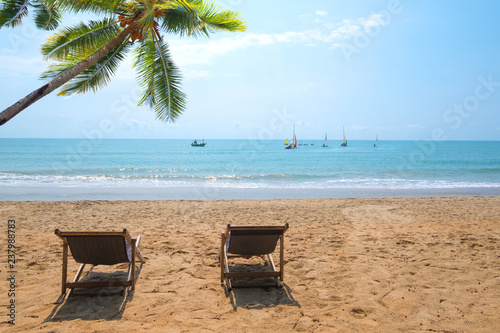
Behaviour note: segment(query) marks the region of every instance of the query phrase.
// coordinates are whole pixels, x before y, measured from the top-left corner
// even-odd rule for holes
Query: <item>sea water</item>
[[[376,148],[373,141],[349,141],[347,147],[341,147],[339,142],[330,142],[328,147],[322,147],[322,140],[304,141],[295,149],[286,149],[283,140],[207,140],[206,147],[192,147],[190,140],[48,139],[0,139],[0,200],[69,200],[92,199],[197,199],[264,198],[294,198],[327,197],[439,195],[500,195],[500,141],[379,141]]]

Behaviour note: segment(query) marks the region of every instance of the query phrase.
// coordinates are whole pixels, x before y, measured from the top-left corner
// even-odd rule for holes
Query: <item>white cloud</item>
[[[42,60],[41,56],[39,57],[26,58],[18,55],[4,54],[0,54],[0,75],[5,76],[28,77],[39,76],[41,72],[45,71],[47,67],[47,63]]]
[[[383,26],[387,24],[389,24],[384,20],[384,16],[381,14],[372,14],[366,19],[360,19],[360,22],[362,26],[363,26],[365,30],[368,30],[373,27],[379,26]]]
[[[328,14],[328,12],[324,10],[316,10],[315,14],[319,16],[327,16]]]
[[[210,72],[205,70],[192,70],[194,71],[190,71],[183,75],[187,79],[205,79],[210,77]]]
[[[317,28],[301,31],[289,31],[280,33],[266,34],[240,34],[235,37],[231,37],[215,40],[211,40],[201,43],[193,41],[181,40],[174,40],[170,42],[170,46],[174,59],[180,66],[201,64],[206,65],[212,64],[217,58],[233,51],[245,49],[253,47],[258,47],[281,43],[304,43],[309,46],[314,42],[329,44],[329,48],[334,48],[342,46],[340,42],[375,29],[388,24],[383,15],[379,14],[373,14],[365,18],[360,18],[353,20],[343,20],[339,23],[335,24],[330,22],[321,24]]]

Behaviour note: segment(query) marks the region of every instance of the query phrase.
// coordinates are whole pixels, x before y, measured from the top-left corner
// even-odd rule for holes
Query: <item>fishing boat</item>
[[[325,133],[325,137],[324,142],[322,146],[323,147],[328,147],[327,142],[327,133]]]
[[[195,140],[191,143],[191,146],[196,147],[203,147],[207,144],[203,141],[205,140],[203,138],[202,142],[197,142],[199,141]]]
[[[295,125],[294,123],[293,139],[291,144],[284,149],[293,149],[297,148],[297,141],[295,133]]]
[[[378,145],[378,133],[376,136],[376,141],[374,145],[372,146],[377,147]]]
[[[342,146],[344,147],[347,146],[347,142],[345,136],[345,131],[343,126],[343,141],[341,145]]]
[[[289,145],[289,143],[288,139],[286,139],[284,145]]]

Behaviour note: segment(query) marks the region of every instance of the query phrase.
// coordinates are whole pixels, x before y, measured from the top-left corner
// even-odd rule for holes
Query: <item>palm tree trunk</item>
[[[72,79],[83,71],[97,63],[102,58],[117,46],[135,30],[136,25],[132,23],[126,27],[123,31],[105,45],[98,51],[79,63],[71,69],[53,79],[48,83],[37,89],[26,96],[0,113],[0,126],[4,124],[32,104],[61,86]]]

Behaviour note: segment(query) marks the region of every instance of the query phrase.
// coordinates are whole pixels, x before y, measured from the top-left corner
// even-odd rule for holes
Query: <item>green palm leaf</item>
[[[35,22],[36,26],[40,29],[47,30],[51,30],[56,29],[59,23],[60,23],[61,17],[57,10],[56,11],[54,7],[50,7],[42,2],[33,2],[32,5],[35,9]]]
[[[157,9],[165,15],[162,20],[162,27],[164,31],[181,35],[196,35],[199,31],[199,18],[196,9],[194,5],[182,0],[175,0],[165,3],[156,5]]]
[[[81,59],[77,57],[72,56],[68,56],[64,61],[58,62],[49,66],[47,70],[40,75],[40,79],[48,79],[48,80],[56,78],[58,76],[63,74],[68,71],[81,61]]]
[[[126,1],[122,0],[44,0],[48,5],[55,6],[62,11],[71,11],[76,13],[83,12],[90,12],[98,14],[109,14],[115,12],[119,10],[124,10],[129,5]]]
[[[29,7],[33,7],[35,10],[35,24],[39,29],[48,30],[53,30],[57,27],[61,19],[60,15],[56,8],[46,2],[48,0],[4,0],[2,7],[0,10],[0,27],[6,26],[9,27],[15,27],[21,24],[23,19],[26,17],[29,11]]]
[[[186,35],[193,36],[204,35],[208,37],[211,31],[225,30],[230,31],[242,31],[246,29],[244,21],[238,18],[240,13],[228,10],[224,10],[212,3],[205,3],[199,0],[194,1],[178,0],[174,0],[157,6],[157,8],[166,15],[161,19],[162,23],[162,28],[165,32],[178,34],[182,36]]]
[[[15,27],[21,24],[23,19],[28,13],[28,8],[30,4],[30,0],[5,0],[0,10],[0,27],[6,26],[9,27]]]
[[[63,60],[70,55],[74,56],[78,55],[81,59],[91,54],[97,49],[101,47],[117,35],[122,29],[118,26],[113,18],[106,18],[101,21],[91,21],[87,24],[81,23],[74,27],[69,27],[62,30],[47,40],[42,46],[41,51],[45,58],[51,60]]]
[[[222,30],[235,32],[238,31],[244,31],[246,28],[245,22],[241,19],[238,19],[239,15],[236,11],[226,10],[221,9],[219,6],[213,3],[204,3],[200,1],[198,5],[197,4],[198,15],[200,19],[204,24],[206,29],[211,32],[214,31],[220,31]]]
[[[143,88],[143,96],[139,103],[140,105],[145,104],[155,109],[157,119],[164,121],[175,121],[181,114],[185,107],[186,96],[180,89],[181,75],[171,58],[167,43],[158,38],[154,33],[150,33],[146,37],[136,49],[136,61],[134,66],[138,71],[138,78],[140,86]]]

